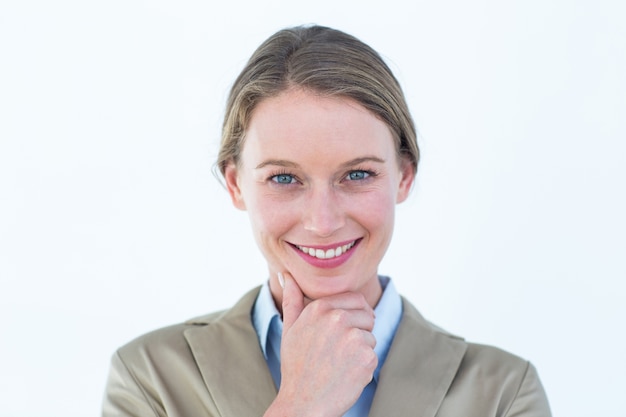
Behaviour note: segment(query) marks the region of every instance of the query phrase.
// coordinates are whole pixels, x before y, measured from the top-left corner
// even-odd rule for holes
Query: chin
[[[347,278],[345,275],[336,275],[325,273],[321,275],[304,274],[303,276],[307,276],[312,277],[298,282],[298,283],[302,290],[308,298],[315,299],[347,292],[362,292],[365,283],[356,283]]]

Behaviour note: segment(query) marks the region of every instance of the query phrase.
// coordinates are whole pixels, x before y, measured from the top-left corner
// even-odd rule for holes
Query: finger
[[[359,310],[335,310],[334,313],[339,317],[339,321],[345,317],[344,322],[347,327],[363,330],[368,332],[372,331],[374,326],[375,320],[373,316],[369,311]]]
[[[350,310],[329,308],[325,300],[320,299],[313,302],[307,306],[304,314],[315,318],[314,320],[319,323],[323,322],[325,326],[331,327],[334,329],[348,329],[352,328],[370,332],[373,330],[375,319],[371,312],[363,309],[354,309]]]
[[[365,331],[361,330],[361,336],[366,345],[374,349],[377,343],[377,341],[374,335],[369,331]]]
[[[335,294],[318,299],[319,301],[323,302],[326,308],[330,309],[353,310],[362,310],[374,317],[374,311],[362,294],[357,292],[344,292],[346,293]]]
[[[294,279],[289,273],[285,273],[284,272],[282,281],[284,285],[283,289],[282,300],[283,324],[283,328],[285,332],[289,330],[293,324],[301,314],[304,307],[304,295]]]

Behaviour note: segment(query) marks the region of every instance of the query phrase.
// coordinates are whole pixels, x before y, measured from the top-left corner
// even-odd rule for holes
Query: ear
[[[400,203],[406,200],[409,195],[413,185],[415,177],[415,170],[410,160],[402,155],[400,162],[400,180],[396,199],[396,203]]]
[[[246,210],[245,202],[244,201],[243,196],[240,185],[240,180],[238,174],[237,167],[235,163],[231,161],[226,165],[224,173],[224,177],[227,189],[231,198],[233,205],[237,208],[241,210]]]

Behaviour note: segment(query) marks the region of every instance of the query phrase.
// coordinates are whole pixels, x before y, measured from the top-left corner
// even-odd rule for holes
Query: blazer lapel
[[[211,320],[197,320],[192,322],[200,325],[185,331],[185,336],[197,363],[207,388],[217,408],[222,416],[236,416],[241,417],[262,415],[272,402],[277,393],[274,383],[259,345],[258,338],[251,321],[250,314],[259,290],[257,288],[247,294],[232,308],[219,317]]]
[[[454,377],[466,350],[466,343],[461,339],[433,328],[410,303],[403,299],[403,316],[380,374],[378,384],[369,416],[382,417],[392,415],[398,417],[433,417],[439,408]]]

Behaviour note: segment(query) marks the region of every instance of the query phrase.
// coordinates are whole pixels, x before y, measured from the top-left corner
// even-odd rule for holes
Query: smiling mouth
[[[299,245],[294,245],[297,249],[306,254],[310,256],[314,257],[318,259],[332,259],[340,256],[350,250],[357,243],[357,239],[347,244],[342,245],[335,248],[326,250],[307,247]]]

